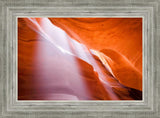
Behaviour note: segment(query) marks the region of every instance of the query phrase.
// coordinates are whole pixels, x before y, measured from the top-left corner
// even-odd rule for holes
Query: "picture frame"
[[[160,66],[160,42],[159,38],[160,26],[159,22],[160,22],[159,8],[160,2],[159,0],[113,0],[48,0],[0,0],[1,15],[0,20],[1,24],[0,35],[1,33],[0,46],[0,61],[1,65],[0,72],[1,77],[0,82],[0,103],[1,107],[0,111],[0,117],[5,118],[9,117],[14,118],[22,118],[20,117],[29,118],[43,117],[52,118],[60,118],[58,117],[67,118],[80,118],[84,117],[88,118],[92,117],[99,118],[103,117],[124,118],[156,118],[160,117],[160,106],[159,91],[160,79],[159,81],[160,73],[159,74]],[[139,101],[39,101],[17,101],[17,76],[18,78],[17,69],[18,65],[17,54],[17,48],[18,50],[17,41],[17,18],[20,17],[138,17],[143,17],[143,100]]]

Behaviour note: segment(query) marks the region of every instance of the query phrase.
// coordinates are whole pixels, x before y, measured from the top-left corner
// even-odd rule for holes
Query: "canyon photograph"
[[[81,101],[85,100],[89,101],[96,100],[143,100],[143,79],[142,74],[143,70],[142,66],[143,64],[142,60],[143,50],[142,45],[143,23],[143,19],[139,17],[133,18],[102,18],[92,17],[94,18],[80,17],[62,17],[58,18],[54,17],[19,17],[17,20],[17,28],[18,32],[17,36],[18,46],[18,82],[17,86],[18,92],[17,100],[62,100]]]

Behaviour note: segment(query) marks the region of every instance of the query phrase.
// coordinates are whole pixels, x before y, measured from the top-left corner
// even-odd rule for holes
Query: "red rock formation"
[[[120,62],[118,64],[110,65],[115,74],[117,79],[123,84],[126,86],[140,90],[142,90],[142,18],[101,18],[103,19],[95,18],[49,18],[52,22],[54,24],[65,30],[73,39],[75,39],[80,42],[84,43],[88,48],[96,50],[101,52],[110,57],[112,61],[116,62]]]
[[[55,19],[51,18],[52,23],[46,18],[19,18],[18,21],[18,99],[21,100],[119,100],[124,100],[141,99],[142,81],[142,64],[141,55],[142,55],[141,23],[141,19],[117,19],[95,18],[89,18],[85,19],[81,18],[76,19],[56,18]],[[90,52],[92,48],[98,52]],[[103,59],[107,62],[105,64]]]

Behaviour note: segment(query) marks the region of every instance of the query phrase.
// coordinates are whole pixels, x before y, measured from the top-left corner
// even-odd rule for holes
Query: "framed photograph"
[[[50,0],[46,1],[42,0],[0,0],[1,16],[0,20],[1,24],[0,34],[1,38],[0,42],[1,66],[0,99],[1,111],[0,116],[3,118],[9,117],[18,118],[22,117],[29,118],[41,117],[54,118],[60,117],[64,118],[81,117],[88,118],[92,117],[99,118],[109,117],[118,118],[157,118],[160,116],[159,105],[159,82],[160,56],[159,50],[160,45],[159,36],[159,10],[160,0],[155,0],[141,1],[135,0],[126,1],[124,0],[102,0],[98,1],[94,0]]]

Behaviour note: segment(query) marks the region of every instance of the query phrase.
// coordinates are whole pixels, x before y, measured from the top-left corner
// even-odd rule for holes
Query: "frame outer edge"
[[[134,114],[123,113],[115,114],[111,113],[110,115],[106,115],[105,113],[93,113],[91,114],[87,113],[84,115],[85,114],[80,114],[78,113],[76,114],[71,112],[70,114],[66,114],[65,118],[69,118],[77,116],[77,114],[78,114],[78,116],[77,118],[83,117],[87,115],[87,117],[92,117],[92,116],[96,118],[97,117],[103,117],[103,116],[116,118],[117,117],[124,117],[128,118],[141,117],[151,118],[152,117],[158,118],[160,114],[159,112],[160,104],[160,99],[158,99],[159,94],[160,90],[160,79],[159,81],[160,75],[159,71],[160,69],[160,36],[159,32],[160,32],[159,22],[160,22],[159,16],[160,17],[159,13],[155,13],[159,15],[155,18],[157,20],[157,24],[155,25],[159,25],[153,30],[157,33],[153,33],[157,36],[154,39],[156,38],[156,41],[154,43],[156,42],[156,44],[154,44],[156,48],[156,50],[154,47],[154,55],[156,58],[156,62],[154,59],[155,69],[156,67],[155,71],[157,72],[154,73],[156,77],[155,83],[153,84],[156,84],[156,87],[153,89],[158,91],[154,92],[155,93],[157,93],[155,99],[154,97],[154,102],[159,102],[157,103],[159,104],[155,103],[152,105],[157,105],[156,108],[157,114],[152,114],[148,115],[146,114],[142,116],[139,113],[138,115]],[[4,22],[3,23],[1,22],[0,26],[1,26],[0,32],[1,34],[2,40],[0,40],[0,55],[2,55],[2,57],[0,57],[0,62],[2,62],[2,65],[0,69],[0,72],[4,74],[0,75],[0,76],[2,79],[0,80],[0,84],[1,88],[3,85],[3,83],[1,82],[4,77],[4,76],[6,68],[4,67],[6,67],[5,63],[6,61],[5,59],[6,55],[5,51],[6,47],[6,41],[4,41],[5,37],[4,33],[6,30],[4,26],[6,18],[4,17],[5,18],[0,18],[0,20]],[[23,117],[26,118],[35,118],[39,116],[39,114],[29,115],[31,114],[26,113],[25,117],[24,115]],[[4,7],[7,7],[3,4],[2,6],[1,1],[2,3],[4,2],[0,0],[0,7],[2,8],[2,12],[1,16],[5,16],[4,11]],[[58,113],[58,115],[55,114],[56,117],[63,117],[64,115],[64,113]],[[21,118],[22,116],[20,114],[18,115],[14,115],[13,118]],[[42,115],[40,116],[47,117],[55,117],[51,115],[46,116]],[[30,1],[27,3],[33,2],[31,1],[35,1],[37,2],[38,0],[27,0]],[[159,0],[158,0],[157,4],[160,5],[160,4]],[[9,4],[11,0],[7,0],[7,1]],[[18,2],[20,0],[13,0]],[[1,96],[3,96],[1,92],[0,95]],[[158,7],[158,12],[159,10],[159,6]],[[3,103],[1,102],[0,102],[1,105]],[[61,1],[63,0],[59,0],[57,1]],[[14,4],[10,4],[11,6]],[[50,1],[52,0],[47,0]],[[58,0],[53,0],[56,1]],[[0,100],[2,99],[1,97]],[[69,0],[71,1],[73,0]],[[103,1],[105,0],[101,0]],[[158,106],[158,110],[157,108]],[[43,0],[40,0],[41,1]]]

